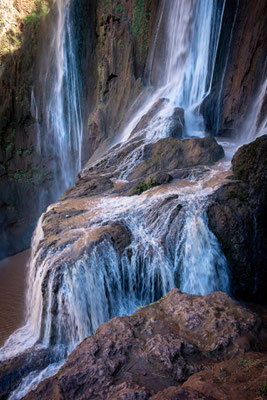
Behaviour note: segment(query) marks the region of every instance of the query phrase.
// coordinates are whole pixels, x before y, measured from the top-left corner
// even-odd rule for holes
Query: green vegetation
[[[157,186],[157,181],[155,177],[153,178],[151,178],[149,183],[147,183],[144,181],[141,182],[136,185],[131,192],[131,195],[139,195],[143,192],[146,191],[155,186]]]
[[[238,365],[243,368],[247,368],[251,365],[256,363],[256,361],[255,360],[245,359],[240,358],[238,361]]]
[[[35,0],[36,9],[32,11],[33,12],[29,14],[24,18],[23,22],[24,21],[26,25],[35,24],[33,25],[38,26],[42,17],[49,13],[50,7],[48,3],[49,2],[44,2],[41,0]]]
[[[24,182],[29,183],[40,184],[49,179],[50,175],[50,172],[44,168],[34,167],[32,169],[26,170],[16,169],[16,171],[11,174],[11,177],[15,180],[19,182]]]
[[[133,17],[132,21],[131,30],[133,35],[136,39],[138,43],[139,55],[139,60],[142,61],[147,53],[148,47],[148,42],[149,24],[151,13],[150,11],[151,7],[151,1],[141,0],[134,0],[133,7]]]
[[[265,382],[260,386],[259,391],[260,395],[266,396],[267,394],[267,382]]]

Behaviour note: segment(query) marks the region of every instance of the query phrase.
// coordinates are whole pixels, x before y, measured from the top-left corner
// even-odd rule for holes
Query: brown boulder
[[[267,191],[267,135],[257,139],[253,142],[240,148],[233,157],[232,163],[234,175],[239,179],[227,184],[221,187],[211,196],[207,210],[209,226],[218,239],[227,258],[231,277],[231,291],[234,296],[248,300],[262,302],[266,302],[267,297],[266,292],[267,280],[266,269],[267,249],[266,245],[267,237],[267,229],[266,225],[267,215],[266,199]]]
[[[151,156],[140,163],[130,177],[133,179],[160,171],[190,167],[198,165],[209,165],[217,161],[225,155],[222,146],[218,145],[215,139],[211,137],[186,139],[184,140],[169,137],[160,140],[153,145]]]
[[[28,394],[24,399],[57,399],[72,400],[85,398],[90,399],[160,399],[154,396],[162,392],[163,398],[170,399],[205,399],[206,397],[191,389],[179,390],[170,388],[184,382],[189,376],[203,368],[203,362],[211,363],[243,352],[250,349],[253,341],[255,346],[260,339],[258,331],[260,322],[256,315],[239,305],[224,293],[218,292],[205,296],[183,294],[178,289],[173,289],[169,294],[157,302],[142,308],[131,316],[117,317],[99,327],[96,334],[86,339],[73,351],[64,365],[56,375],[41,383],[36,390]]]
[[[185,390],[196,390],[217,400],[223,400],[227,399],[236,400],[260,400],[266,398],[267,390],[267,382],[265,373],[267,361],[267,357],[266,354],[254,353],[247,353],[241,356],[238,356],[230,360],[224,361],[193,375],[183,384],[182,388]]]
[[[238,149],[234,156],[232,160],[232,168],[235,175],[241,180],[245,182],[249,183],[251,189],[255,190],[259,195],[259,192],[261,196],[267,196],[267,135],[263,135],[251,143],[244,145]]]

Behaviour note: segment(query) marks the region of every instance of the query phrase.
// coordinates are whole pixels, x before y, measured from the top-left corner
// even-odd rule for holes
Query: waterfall
[[[240,141],[242,144],[250,142],[254,140],[258,137],[263,135],[267,133],[267,117],[264,112],[264,102],[266,102],[267,90],[267,79],[265,79],[262,84],[257,94],[256,95],[250,111],[243,125],[240,130],[241,130]]]
[[[120,256],[109,238],[95,243],[88,253],[86,249],[79,258],[70,260],[69,254],[74,254],[75,243],[62,250],[48,251],[42,248],[41,243],[43,238],[41,217],[33,239],[32,256],[30,263],[28,297],[28,311],[27,324],[9,338],[0,354],[5,358],[38,342],[46,346],[58,344],[65,345],[70,351],[87,336],[95,332],[98,326],[114,316],[129,314],[135,311],[137,307],[156,301],[175,287],[180,287],[183,291],[203,295],[218,290],[229,292],[229,284],[226,260],[215,237],[207,226],[205,210],[210,189],[199,191],[197,183],[189,194],[187,188],[179,190],[179,198],[176,190],[160,192],[151,197],[147,194],[131,197],[106,198],[101,201],[97,218],[91,222],[91,229],[100,228],[116,221],[124,225],[130,233],[131,241]]]
[[[161,98],[169,99],[171,107],[179,106],[185,110],[185,135],[203,137],[205,132],[203,119],[198,110],[202,101],[210,92],[221,28],[225,4],[225,0],[217,0],[213,1],[207,0],[200,1],[194,0],[169,0],[164,2],[160,10],[160,17],[158,23],[156,35],[156,42],[158,31],[162,30],[163,37],[162,41],[163,49],[152,49],[149,63],[150,69],[150,75],[157,75],[157,88],[145,101],[130,123],[125,127],[121,136],[123,141],[128,140],[132,131],[145,113]],[[161,137],[168,136],[166,128]]]
[[[100,200],[96,215],[91,218],[89,226],[92,231],[116,222],[122,224],[129,232],[131,239],[121,255],[109,238],[94,242],[89,252],[85,251],[75,259],[75,240],[62,248],[50,247],[45,249],[42,227],[44,222],[41,216],[33,241],[32,256],[29,268],[27,306],[27,323],[11,336],[0,351],[0,358],[5,359],[36,344],[43,346],[62,345],[65,349],[62,354],[62,359],[83,339],[94,332],[99,325],[116,315],[131,314],[137,307],[156,301],[175,286],[192,293],[206,294],[216,290],[229,291],[227,263],[216,238],[209,229],[205,215],[208,197],[214,189],[206,188],[192,176],[184,188],[176,187],[145,193],[139,196],[107,196]],[[120,179],[128,179],[130,173],[143,158],[146,145],[169,135],[169,120],[175,106],[186,107],[187,134],[202,136],[205,132],[199,131],[200,119],[194,109],[209,91],[220,31],[224,2],[203,0],[169,0],[163,2],[159,24],[165,22],[166,62],[161,67],[164,78],[124,131],[122,143],[107,154],[107,163],[113,163],[120,149],[138,143],[123,161],[118,162],[116,173]],[[43,115],[48,139],[46,150],[51,149],[59,164],[55,168],[60,174],[60,182],[65,188],[73,182],[75,172],[80,168],[81,124],[80,87],[73,40],[70,1],[56,0],[56,23],[52,34],[53,38],[48,52],[44,78]],[[133,130],[144,114],[161,98],[167,99],[152,119],[148,127],[129,139]],[[20,398],[31,387],[30,377],[16,392],[16,398]],[[80,237],[86,242],[87,231],[82,227],[79,231]],[[34,378],[35,382],[48,375],[37,374]],[[74,165],[70,162],[72,151],[76,154]],[[214,171],[210,170],[208,176],[213,177]],[[48,211],[52,210],[57,204],[51,206]]]
[[[54,175],[54,198],[56,198],[67,188],[73,184],[77,173],[81,168],[82,119],[81,110],[81,87],[80,76],[77,58],[77,40],[73,18],[73,7],[75,6],[71,0],[57,0],[53,7],[53,13],[54,19],[53,24],[49,26],[48,40],[44,47],[40,62],[41,66],[40,77],[41,87],[34,89],[32,104],[36,103],[35,98],[39,99],[39,108],[37,101],[38,120],[41,121],[38,127],[41,131],[42,141],[41,145],[42,149],[42,155],[49,158],[49,162],[52,167]]]

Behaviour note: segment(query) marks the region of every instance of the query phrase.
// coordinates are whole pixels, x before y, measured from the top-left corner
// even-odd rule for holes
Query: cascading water
[[[124,130],[122,136],[124,141],[128,139],[132,131],[140,119],[152,106],[158,99],[165,98],[169,100],[171,105],[182,107],[185,111],[185,132],[187,136],[196,136],[203,137],[205,133],[203,119],[197,110],[202,101],[210,92],[221,28],[222,20],[225,4],[225,0],[209,1],[184,0],[178,1],[171,0],[165,1],[161,9],[160,23],[164,25],[164,37],[162,41],[167,46],[164,50],[164,60],[156,58],[154,50],[151,55],[156,60],[150,60],[150,74],[153,75],[153,69],[160,69],[159,87],[142,106],[128,126]]]
[[[72,0],[57,0],[53,6],[54,22],[49,33],[49,39],[45,46],[40,64],[41,95],[39,93],[39,89],[35,89],[33,95],[34,114],[37,114],[37,120],[41,121],[39,129],[41,129],[41,143],[42,155],[50,158],[54,177],[54,198],[56,199],[67,188],[73,184],[77,173],[81,168],[82,119],[81,110],[81,86],[80,77],[77,59],[77,39],[72,16],[74,4]],[[35,97],[39,100],[36,106]]]
[[[206,294],[215,290],[229,291],[229,285],[226,260],[215,237],[208,228],[205,213],[208,195],[215,189],[206,188],[193,177],[186,188],[172,187],[164,192],[153,190],[153,197],[145,193],[140,196],[105,197],[98,205],[94,204],[94,212],[96,216],[88,219],[88,227],[79,229],[78,236],[86,243],[89,230],[100,229],[115,221],[124,224],[131,237],[130,244],[119,254],[111,240],[105,239],[95,243],[89,252],[84,251],[75,259],[75,243],[71,242],[63,248],[44,248],[42,240],[43,217],[41,217],[35,235],[29,272],[28,305],[27,324],[11,336],[0,351],[0,357],[4,359],[23,351],[37,343],[43,346],[63,345],[62,361],[75,345],[94,332],[99,325],[114,316],[132,313],[137,307],[157,300],[175,286],[192,293]],[[200,2],[184,0],[178,1],[164,1],[161,21],[168,20],[166,36],[168,63],[161,66],[164,73],[163,83],[153,94],[151,98],[124,131],[122,144],[110,152],[107,158],[111,164],[120,149],[132,145],[136,140],[137,144],[124,160],[119,161],[115,171],[120,179],[127,179],[131,171],[142,160],[146,145],[168,135],[169,127],[168,122],[174,106],[181,105],[189,110],[200,102],[209,90],[220,31],[224,2],[204,0]],[[59,154],[62,182],[65,187],[72,183],[75,171],[80,167],[81,123],[81,110],[79,100],[79,82],[72,39],[70,14],[70,1],[57,0],[57,22],[48,59],[51,64],[52,75],[47,68],[45,76],[46,87],[43,102],[46,106],[45,123],[47,130],[52,132],[53,141],[47,147],[55,146]],[[141,118],[160,97],[168,99],[152,119],[148,127],[129,139],[133,129]],[[17,390],[14,398],[21,398],[32,385],[32,379],[28,378]],[[68,158],[73,150],[78,154],[74,167],[70,169]],[[43,379],[44,374],[35,373],[34,382]],[[56,371],[61,363],[57,363],[45,376]],[[196,135],[189,125],[187,134]],[[214,173],[211,169],[208,176],[212,177]]]

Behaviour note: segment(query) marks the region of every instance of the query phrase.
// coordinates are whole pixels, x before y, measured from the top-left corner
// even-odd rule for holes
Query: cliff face
[[[85,162],[100,147],[104,149],[108,141],[112,140],[130,115],[126,114],[136,98],[143,91],[145,83],[145,72],[147,67],[149,50],[151,46],[159,1],[144,0],[116,1],[115,2],[99,0],[96,7],[96,44],[93,55],[94,59],[94,67],[93,71],[94,83],[88,90],[91,100],[87,108],[88,112],[88,129],[84,138],[86,149],[84,156]]]
[[[1,48],[0,101],[0,119],[1,139],[0,162],[0,216],[1,234],[0,257],[13,254],[29,246],[30,238],[39,215],[55,198],[53,187],[55,178],[53,157],[42,149],[42,143],[48,142],[47,132],[42,132],[42,121],[45,117],[43,113],[37,115],[36,103],[42,109],[41,99],[43,73],[42,56],[47,50],[47,44],[49,37],[49,28],[54,20],[54,12],[48,12],[54,3],[43,0],[39,2],[21,0],[8,9],[14,16],[14,22],[4,37],[6,40]],[[156,18],[158,1],[145,0],[119,1],[89,0],[91,1],[73,1],[73,16],[79,36],[79,66],[83,84],[82,98],[83,128],[83,161],[85,162],[107,137],[112,138],[120,126],[129,107],[144,87],[144,78],[149,46],[152,39],[153,25]],[[37,88],[37,97],[33,99],[32,92],[33,87]]]
[[[266,75],[266,60],[267,44],[266,40],[267,32],[266,18],[267,6],[266,1],[260,0],[253,4],[248,0],[226,0],[223,22],[211,92],[202,105],[202,109],[207,127],[210,131],[229,134],[238,127],[248,115],[256,95]]]
[[[45,198],[44,205],[49,201],[49,171],[44,161],[37,152],[38,147],[33,105],[31,101],[31,92],[34,80],[34,68],[38,52],[38,44],[39,32],[42,28],[46,15],[49,11],[50,3],[44,0],[37,3],[33,1],[20,0],[15,2],[6,2],[1,12],[1,20],[2,28],[0,56],[1,65],[0,76],[0,181],[0,257],[12,254],[28,247],[30,242],[30,238],[40,211],[40,191]]]

